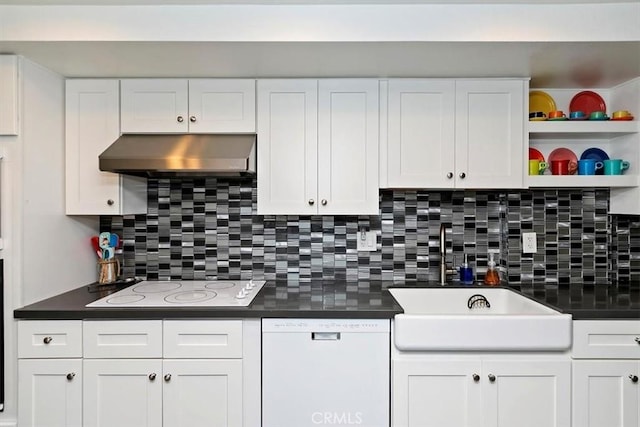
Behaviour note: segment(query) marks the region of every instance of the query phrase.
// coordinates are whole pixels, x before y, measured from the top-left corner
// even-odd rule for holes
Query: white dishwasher
[[[390,427],[390,319],[262,319],[262,427],[312,427],[322,425],[355,425],[363,427]]]

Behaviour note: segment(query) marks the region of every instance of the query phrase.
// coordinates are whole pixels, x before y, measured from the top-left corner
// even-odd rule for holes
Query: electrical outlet
[[[359,231],[357,234],[357,251],[377,251],[376,242],[376,233],[373,231]]]
[[[527,232],[522,234],[522,241],[523,253],[537,253],[537,238],[535,232]]]

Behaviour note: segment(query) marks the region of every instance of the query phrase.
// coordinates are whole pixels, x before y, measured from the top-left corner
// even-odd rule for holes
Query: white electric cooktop
[[[182,280],[178,281],[143,281],[86,305],[86,307],[111,308],[118,307],[236,307],[248,306],[264,285],[265,281],[242,280],[234,281],[207,280],[203,281]]]

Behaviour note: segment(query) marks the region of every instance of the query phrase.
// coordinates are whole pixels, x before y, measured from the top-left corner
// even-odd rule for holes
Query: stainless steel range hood
[[[130,175],[151,177],[158,176],[213,176],[236,177],[254,175],[256,170],[256,134],[123,134],[99,156],[99,170]]]

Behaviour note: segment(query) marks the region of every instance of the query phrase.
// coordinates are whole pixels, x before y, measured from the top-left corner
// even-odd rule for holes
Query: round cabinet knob
[[[629,375],[629,377],[633,383],[638,383],[638,376],[631,374],[633,375]]]
[[[154,381],[156,378],[156,373],[153,373],[149,374],[148,378],[150,379],[148,380]]]
[[[314,205],[315,202],[314,199],[310,199],[309,198],[308,203],[310,206]]]
[[[45,336],[43,340],[44,344],[50,344],[52,341],[53,340],[52,337],[48,336],[46,338]]]
[[[73,372],[66,374],[66,376],[67,380],[72,381],[76,374]]]
[[[491,374],[489,374],[488,377],[489,381],[493,383],[493,381],[494,383],[496,379],[495,375]]]
[[[183,116],[177,116],[177,122],[182,123],[184,120]]]
[[[171,378],[171,374],[167,374],[164,376],[164,380],[167,382],[169,382]]]
[[[327,201],[326,199],[322,199],[321,202],[322,205],[325,206],[327,205]]]
[[[459,177],[462,179],[464,179],[466,176],[467,175],[463,172],[459,174]]]
[[[195,123],[196,121],[196,117],[194,116],[190,116],[190,119],[189,117],[190,122]]]
[[[449,179],[451,179],[453,177],[453,173],[452,172],[448,172],[450,173],[447,173],[446,177]]]
[[[474,373],[472,376],[474,382],[479,382],[480,378],[480,376],[479,375]]]
[[[107,203],[109,206],[113,206],[115,202],[114,201],[113,199],[109,199],[108,198]]]

